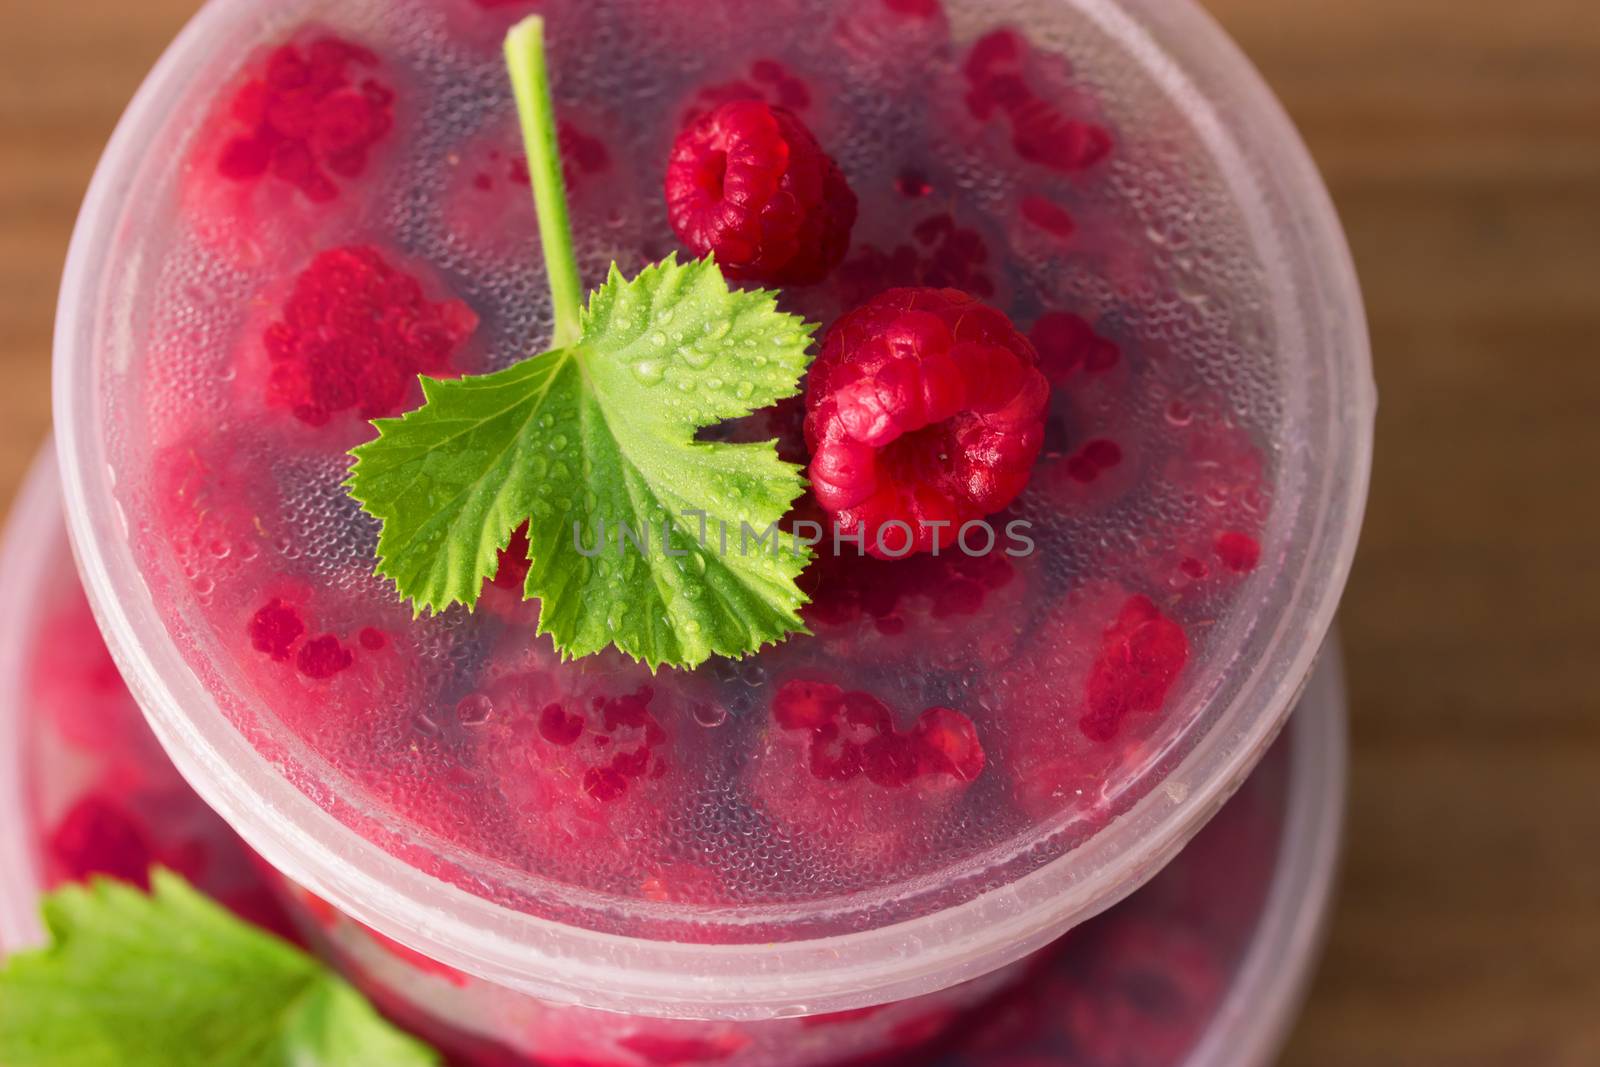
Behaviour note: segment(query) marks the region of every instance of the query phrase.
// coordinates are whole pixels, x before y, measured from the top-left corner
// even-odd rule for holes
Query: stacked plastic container
[[[970,566],[959,559],[825,569],[805,636],[744,662],[654,676],[614,656],[566,666],[531,638],[537,607],[491,596],[478,611],[416,619],[371,572],[373,529],[340,490],[344,450],[363,439],[377,399],[307,401],[286,341],[339,271],[366,272],[445,340],[451,371],[492,370],[536,351],[548,320],[497,40],[521,6],[449,0],[278,3],[214,0],[173,46],[129,110],[95,178],[69,258],[58,328],[56,409],[64,510],[90,603],[128,686],[182,777],[282,877],[300,925],[426,1031],[430,1019],[506,1049],[619,1063],[829,1064],[924,1047],[974,1008],[1056,966],[1035,954],[1152,879],[1219,810],[1270,748],[1310,676],[1346,578],[1365,497],[1373,401],[1361,303],[1337,221],[1303,146],[1248,64],[1195,6],[1170,0],[726,5],[544,4],[582,268],[634,270],[673,248],[660,208],[660,166],[679,122],[725,99],[753,95],[796,110],[837,157],[865,205],[851,256],[830,282],[785,298],[823,325],[884,284],[953,284],[985,297],[1030,331],[1054,386],[1044,459],[1013,513],[1039,531],[1034,555]],[[797,684],[849,689],[908,731],[953,707],[982,744],[980,768],[893,794],[808,781],[776,709]],[[1326,726],[1297,731],[1279,865],[1253,937],[1291,939],[1305,960],[1329,862],[1341,748]],[[1182,636],[1177,678],[1109,727],[1078,722],[1074,706],[1095,651],[1130,614],[1157,613]],[[619,805],[561,791],[584,773],[537,718],[549,706],[587,724],[586,744],[635,744],[652,770]],[[271,101],[304,103],[305,72],[360,120],[297,141],[272,124]],[[309,154],[307,166],[244,166],[265,136]],[[1231,1023],[1264,1051],[1282,1012]],[[793,433],[780,414],[745,427],[753,441]],[[404,957],[429,965],[405,978],[381,973]],[[1256,943],[1230,982],[1251,979]]]
[[[1284,738],[1212,823],[1149,886],[1040,956],[1019,981],[923,1051],[923,1061],[986,1067],[1033,1056],[1080,1067],[1132,1062],[1155,1067],[1259,1067],[1269,1062],[1289,1027],[1314,965],[1331,895],[1343,813],[1345,717],[1337,654],[1324,655]],[[471,1062],[506,1052],[490,1040],[439,1020],[470,1021],[475,1006],[490,1003],[514,1016],[528,1009],[509,991],[493,992],[373,934],[248,860],[246,848],[188,788],[160,751],[101,643],[67,551],[53,456],[44,454],[12,511],[0,550],[0,775],[9,788],[0,840],[0,951],[32,946],[42,937],[35,905],[39,893],[64,881],[100,874],[135,878],[150,861],[173,865],[243,917],[308,941],[337,963],[395,1017]],[[588,1035],[616,1029],[611,1019],[589,1017]],[[300,910],[298,930],[278,907],[283,901]]]

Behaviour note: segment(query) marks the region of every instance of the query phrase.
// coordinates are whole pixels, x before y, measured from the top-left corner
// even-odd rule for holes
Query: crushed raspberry
[[[1098,335],[1088,321],[1077,315],[1064,312],[1051,312],[1041,317],[1030,332],[1030,337],[1039,354],[1041,368],[1054,386],[1062,384],[1081,371],[1091,374],[1103,373],[1116,365],[1121,360],[1121,352],[1116,344]]]
[[[252,618],[248,627],[253,647],[277,661],[287,661],[295,644],[305,632],[306,628],[298,610],[275,597],[261,608]]]
[[[926,250],[921,278],[922,284],[929,287],[962,289],[984,297],[993,296],[994,286],[983,269],[989,260],[988,248],[977,231],[959,226],[952,215],[945,213],[929,217],[914,228],[913,236]]]
[[[835,721],[843,710],[842,690],[832,684],[804,681],[790,681],[780,689],[773,701],[773,716],[780,726],[788,730],[819,729]]]
[[[772,819],[803,848],[818,855],[830,854],[851,864],[886,869],[915,862],[919,839],[935,834],[985,765],[975,726],[958,710],[932,706],[919,714],[908,730],[899,728],[893,708],[871,694],[813,680],[791,679],[779,686],[772,705],[772,728],[766,748],[750,769],[750,789],[765,816]]]
[[[1108,156],[1114,144],[1108,131],[1102,126],[1068,116],[1056,103],[1036,92],[1026,76],[1034,61],[1027,44],[1017,33],[1004,29],[991,32],[975,42],[962,69],[968,83],[967,106],[974,117],[985,121],[998,114],[1005,116],[1011,128],[1013,147],[1022,158],[1060,172],[1075,172],[1092,166]]]
[[[1088,442],[1076,453],[1067,459],[1066,468],[1069,478],[1086,485],[1094,481],[1104,472],[1121,464],[1123,457],[1121,447],[1109,439],[1096,439]]]
[[[920,18],[935,18],[942,14],[942,7],[939,0],[882,0],[886,8],[895,13]]]
[[[602,173],[608,170],[611,164],[610,154],[604,142],[586,133],[570,122],[563,121],[558,124],[558,138],[564,169],[565,178],[569,188],[577,184],[580,176]],[[531,182],[525,158],[519,155],[516,160],[521,166],[522,173],[520,181],[525,184]]]
[[[279,320],[265,330],[264,345],[272,364],[267,399],[312,426],[325,425],[335,413],[354,408],[363,420],[396,413],[414,389],[418,373],[442,374],[478,324],[476,315],[461,301],[430,302],[417,278],[391,267],[375,249],[348,246],[321,253],[297,279]]]
[[[1133,712],[1159,712],[1165,705],[1169,689],[1187,661],[1189,648],[1183,630],[1159,611],[1152,600],[1117,582],[1091,582],[1053,599],[1049,611],[1028,626],[1029,639],[1008,662],[990,673],[993,693],[985,699],[1007,709],[1010,728],[995,738],[1001,749],[995,764],[1008,772],[1010,799],[1030,818],[1040,820],[1071,816],[1078,832],[1091,832],[1114,816],[1128,795],[1123,787],[1150,757],[1143,745],[1165,721],[1158,715]]]
[[[372,627],[362,628],[358,635],[358,640],[362,648],[371,651],[379,651],[386,647],[388,640],[382,632]]]
[[[553,703],[547,706],[540,715],[539,734],[553,745],[567,746],[575,743],[581,736],[585,727],[584,719],[578,715],[569,714],[560,704]]]
[[[1255,538],[1237,531],[1225,531],[1217,536],[1215,543],[1216,555],[1228,569],[1236,573],[1243,574],[1253,571],[1259,563],[1261,555],[1261,545]]]
[[[560,120],[557,131],[566,189],[571,196],[580,191],[586,178],[608,172],[611,167],[611,154],[604,141],[589,134],[570,121]],[[504,168],[504,177],[513,187],[525,190],[531,188],[531,174],[526,156],[516,152],[506,153],[497,148],[490,148],[483,156],[492,169],[479,171],[473,175],[472,184],[478,191],[489,192],[496,188],[495,171]]]
[[[54,827],[45,843],[53,880],[79,881],[98,875],[114,878],[148,889],[149,870],[154,858],[150,841],[139,820],[120,803],[91,792],[77,801]]]
[[[1052,236],[1063,240],[1072,236],[1076,231],[1077,227],[1073,218],[1066,210],[1050,200],[1034,195],[1028,195],[1022,200],[1020,210],[1024,219]]]
[[[974,42],[963,69],[969,80],[980,81],[998,72],[1012,68],[1021,61],[1024,47],[1018,34],[1004,29],[991,32]]]
[[[751,74],[755,81],[769,87],[777,105],[792,111],[802,111],[811,105],[811,93],[805,82],[794,76],[780,64],[770,59],[763,59],[752,65]]]
[[[748,80],[738,79],[701,88],[682,116],[681,125],[690,126],[711,112],[726,104],[742,101],[764,102],[798,113],[807,110],[812,102],[812,94],[807,84],[774,59],[758,59],[749,67]]]
[[[982,531],[969,530],[968,551],[962,550],[956,530],[942,530],[939,554],[923,553],[900,560],[882,560],[858,554],[845,544],[836,555],[826,541],[799,581],[811,601],[802,616],[830,656],[862,665],[912,654],[934,668],[960,670],[979,665],[997,666],[1012,656],[1033,586],[1022,574],[1030,561],[1008,556],[1003,530],[991,550]],[[819,508],[814,521],[826,521]]]
[[[713,254],[728,276],[773,284],[796,285],[818,282],[843,260],[857,213],[857,200],[835,162],[791,111],[754,101],[739,101],[719,106],[683,131],[674,145],[664,185],[670,218],[678,237],[698,255]]]
[[[247,130],[225,144],[216,167],[223,178],[237,182],[252,182],[269,174],[296,187],[313,202],[327,202],[339,195],[335,178],[354,179],[365,171],[371,151],[393,128],[394,92],[372,77],[361,78],[361,68],[376,67],[379,59],[370,50],[333,38],[322,38],[303,49],[290,44],[280,47],[269,56],[263,74],[242,87],[231,103],[231,116]]]
[[[672,788],[671,737],[660,716],[668,710],[645,674],[636,687],[619,692],[616,674],[587,673],[541,661],[548,669],[529,670],[491,682],[479,695],[493,707],[493,715],[475,731],[483,758],[520,825],[521,843],[533,849],[542,864],[574,863],[590,867],[609,864],[626,867],[640,862],[646,838],[654,842],[665,804],[663,790]],[[607,849],[605,842],[626,839],[632,843],[624,850]],[[628,884],[636,887],[641,879],[635,873]]]
[[[841,625],[868,617],[879,632],[889,634],[906,632],[914,604],[934,619],[961,618],[978,614],[991,594],[1014,583],[1017,566],[1002,551],[973,555],[950,550],[957,534],[946,529],[940,539],[941,555],[920,554],[903,561],[883,561],[850,553],[848,549],[837,555],[822,552],[800,580],[812,601],[805,611],[807,624]]]
[[[301,648],[296,658],[296,666],[301,673],[312,679],[325,680],[349,668],[353,662],[353,655],[334,635],[326,634],[307,641]]]
[[[984,766],[984,756],[972,721],[961,713],[946,707],[926,708],[909,734],[896,730],[891,709],[879,699],[862,692],[848,692],[833,684],[793,679],[782,686],[773,700],[773,718],[783,730],[808,732],[809,772],[818,779],[843,783],[860,776],[884,788],[900,788],[923,776],[945,775],[965,783],[975,779]]]
[[[913,243],[902,244],[887,252],[873,245],[863,246],[840,266],[837,276],[841,299],[848,306],[858,305],[893,288],[929,287],[958,289],[983,298],[993,297],[997,288],[987,269],[990,262],[989,248],[977,230],[959,225],[954,216],[945,211],[925,218],[912,229]]]
[[[1164,616],[1147,596],[1134,596],[1127,601],[1115,622],[1105,632],[1086,685],[1086,706],[1078,725],[1087,738],[1103,742],[1115,737],[1128,713],[1159,711],[1174,681],[1188,661],[1189,643],[1181,626]]]
[[[932,550],[939,523],[949,523],[946,533],[1005,508],[1024,490],[1041,447],[1049,385],[1036,368],[1037,354],[1004,315],[955,290],[897,289],[886,293],[835,322],[810,373],[805,434],[814,456],[809,470],[814,496],[841,531],[864,530],[868,552],[881,558]]]

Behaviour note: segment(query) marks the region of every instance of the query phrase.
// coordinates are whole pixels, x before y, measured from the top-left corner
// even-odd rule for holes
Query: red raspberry
[[[670,220],[680,239],[698,255],[712,254],[729,277],[782,285],[817,283],[843,260],[857,213],[857,201],[839,167],[792,111],[744,99],[724,104],[697,120],[680,134],[671,153],[665,185]]]
[[[1189,656],[1186,633],[1148,598],[1115,583],[1103,583],[1069,592],[1038,624],[1034,638],[996,678],[996,691],[988,700],[1006,709],[1013,728],[1001,736],[1006,748],[997,764],[1010,769],[1012,799],[1032,819],[1057,819],[1070,812],[1090,828],[1113,814],[1128,776],[1145,762],[1144,740],[1161,725],[1160,711]]]
[[[544,652],[530,653],[527,669],[492,680],[462,702],[471,705],[480,724],[469,728],[481,760],[507,803],[521,845],[529,852],[523,859],[545,868],[562,867],[570,877],[587,881],[615,877],[617,891],[640,890],[666,859],[653,853],[664,845],[663,826],[674,790],[681,789],[681,769],[673,747],[671,708],[647,674],[608,659],[607,665],[584,669],[558,663]]]
[[[299,611],[279,598],[273,598],[252,617],[249,628],[252,645],[256,650],[266,653],[275,660],[282,661],[289,659],[291,649],[306,630]]]
[[[334,178],[356,178],[365,171],[370,150],[392,130],[394,92],[371,77],[357,82],[351,68],[375,67],[379,60],[370,50],[330,37],[317,40],[302,50],[294,45],[284,45],[272,52],[262,73],[242,87],[231,102],[231,113],[240,130],[223,148],[216,164],[219,175],[233,182],[254,182],[269,174],[296,187],[312,202],[326,202],[339,195]]]
[[[1065,383],[1081,371],[1092,375],[1103,373],[1117,365],[1121,358],[1121,350],[1115,343],[1098,335],[1087,320],[1075,314],[1064,312],[1050,312],[1041,317],[1030,332],[1030,337],[1040,354],[1041,368],[1055,386]]]
[[[954,533],[947,534],[940,555],[921,554],[905,560],[890,561],[858,556],[847,547],[837,556],[826,542],[818,547],[818,556],[800,580],[812,600],[802,615],[828,656],[843,662],[878,664],[916,657],[937,668],[953,670],[999,666],[1009,659],[1028,620],[1029,602],[1036,580],[1029,557],[1007,557],[1002,543],[986,554],[968,556],[955,543]]]
[[[1051,68],[1065,65],[1047,54],[1033,52],[1025,40],[1012,31],[1001,28],[975,41],[963,68],[969,87],[966,104],[974,117],[985,122],[997,113],[1005,116],[1011,128],[1013,147],[1021,158],[1057,171],[1069,173],[1085,169],[1108,157],[1114,144],[1106,128],[1073,115],[1077,108],[1074,93],[1062,87],[1063,72]],[[1034,87],[1042,81],[1046,85],[1043,94]]]
[[[891,707],[866,692],[847,691],[832,683],[792,679],[779,686],[772,703],[772,723],[764,750],[752,768],[753,790],[765,811],[800,844],[846,858],[855,873],[869,867],[882,874],[904,859],[917,840],[936,831],[953,803],[982,771],[987,760],[972,720],[955,709],[934,706],[923,711],[909,731],[898,729]]]
[[[325,680],[350,668],[354,661],[353,654],[333,634],[325,634],[314,638],[302,645],[296,659],[296,666],[303,675],[314,680]]]
[[[1164,491],[1175,495],[1186,504],[1169,527],[1152,531],[1152,543],[1135,565],[1149,577],[1150,586],[1190,602],[1225,594],[1257,569],[1262,557],[1261,534],[1269,508],[1269,480],[1262,451],[1247,431],[1234,423],[1217,402],[1202,396],[1172,400],[1167,409],[1171,447],[1156,471]]]
[[[1113,916],[1097,926],[1077,956],[1078,995],[1062,998],[1062,1022],[1073,1047],[1089,1062],[1106,1067],[1153,1067],[1182,1061],[1215,1009],[1225,987],[1225,978],[1214,950],[1193,931],[1124,913]]]
[[[1073,236],[1077,230],[1077,225],[1071,214],[1058,204],[1044,197],[1036,195],[1027,195],[1021,200],[1020,210],[1022,217],[1034,226],[1053,237],[1063,241]]]
[[[455,300],[429,302],[418,279],[391,266],[374,248],[346,246],[319,254],[297,279],[280,318],[265,330],[264,347],[272,365],[267,390],[270,404],[290,409],[299,420],[318,427],[327,423],[334,414],[354,407],[363,420],[394,414],[415,391],[418,373],[441,374],[476,328],[477,317],[466,304]]]
[[[708,85],[699,89],[683,113],[680,125],[687,126],[703,118],[707,113],[732,102],[743,101],[765,102],[796,114],[806,111],[812,104],[812,94],[807,84],[773,59],[758,59],[748,68],[748,75],[727,82]]]
[[[1001,313],[956,290],[896,289],[885,293],[835,322],[812,369],[807,397],[806,439],[814,454],[809,473],[815,497],[842,531],[865,530],[867,552],[883,558],[931,550],[944,522],[943,544],[965,523],[1001,511],[1025,489],[1042,444],[1049,384],[1037,368],[1036,350]]]
[[[1252,537],[1238,531],[1230,530],[1219,534],[1215,540],[1215,553],[1225,567],[1236,573],[1242,574],[1252,572],[1260,562],[1261,548],[1259,541]]]
[[[939,212],[918,222],[910,231],[915,243],[901,243],[888,252],[874,245],[863,246],[843,263],[837,275],[837,292],[843,307],[853,307],[894,288],[909,287],[954,288],[988,300],[998,293],[991,271],[989,246],[978,229],[963,224],[948,212]],[[925,179],[912,175],[906,187],[914,192]]]
[[[58,822],[47,838],[45,846],[51,881],[80,881],[95,875],[104,875],[148,889],[148,871],[156,856],[147,831],[134,814],[118,802],[90,792],[81,798]]]
[[[1084,713],[1078,722],[1085,735],[1096,741],[1108,741],[1115,737],[1123,720],[1129,713],[1159,711],[1172,685],[1188,660],[1189,644],[1182,628],[1164,616],[1147,596],[1134,596],[1125,603],[1115,622],[1103,634],[1101,645],[1086,685]]]

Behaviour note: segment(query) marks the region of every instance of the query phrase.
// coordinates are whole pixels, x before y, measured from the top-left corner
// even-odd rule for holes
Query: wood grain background
[[[1576,0],[1207,0],[1286,101],[1327,175],[1351,236],[1371,315],[1382,404],[1371,516],[1344,614],[1355,718],[1354,788],[1343,894],[1325,963],[1284,1062],[1291,1067],[1592,1067],[1600,1062],[1600,478],[1600,83],[1600,3]],[[0,488],[7,500],[45,431],[52,304],[70,226],[93,165],[118,113],[163,46],[197,5],[193,0],[0,0]]]

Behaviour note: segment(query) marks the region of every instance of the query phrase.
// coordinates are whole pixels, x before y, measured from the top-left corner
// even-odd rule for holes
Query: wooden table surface
[[[1332,187],[1350,235],[1368,299],[1382,400],[1375,481],[1366,535],[1343,615],[1355,719],[1353,797],[1342,895],[1324,966],[1283,1063],[1295,1067],[1592,1067],[1600,1062],[1600,485],[1600,69],[1600,8],[1591,0],[1209,0],[1209,6],[1259,64],[1301,126]],[[120,109],[196,0],[0,0],[0,406],[0,500],[8,499],[48,424],[47,384],[52,305],[69,229],[92,167]]]

